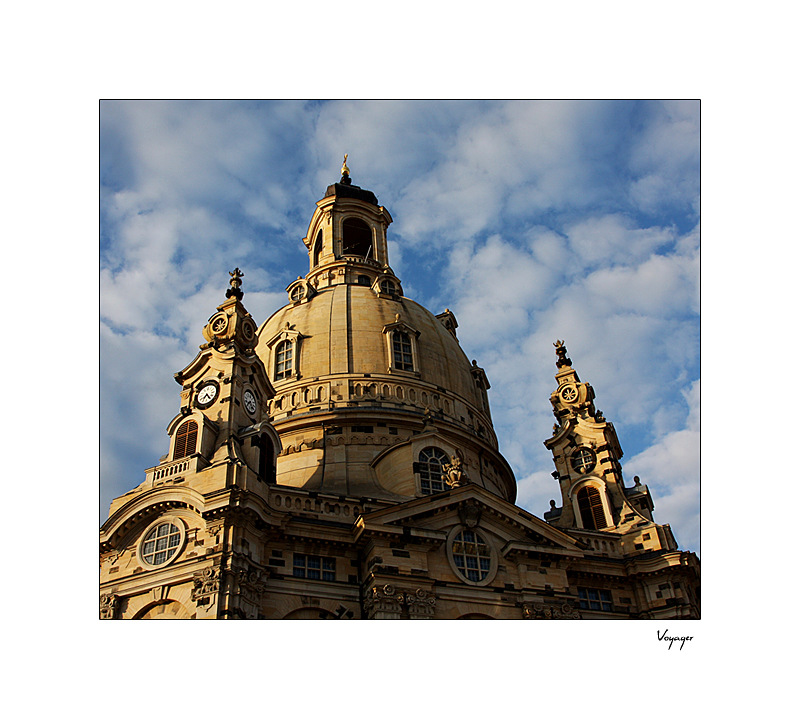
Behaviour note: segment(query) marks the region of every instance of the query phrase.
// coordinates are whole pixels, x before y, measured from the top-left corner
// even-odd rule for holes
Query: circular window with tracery
[[[151,566],[162,566],[175,558],[182,546],[185,533],[183,526],[179,522],[168,521],[158,523],[146,532],[140,546],[140,558],[144,564]]]
[[[486,579],[490,573],[492,552],[490,547],[476,531],[465,529],[457,534],[452,541],[451,555],[455,565],[463,577],[473,582],[480,582]]]

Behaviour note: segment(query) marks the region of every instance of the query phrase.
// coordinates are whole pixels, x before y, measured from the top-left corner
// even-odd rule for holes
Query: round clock
[[[257,407],[257,403],[255,395],[250,389],[246,389],[244,393],[243,398],[244,405],[246,410],[250,415],[254,415],[256,411]]]
[[[197,405],[202,408],[210,406],[215,400],[219,392],[219,386],[215,381],[210,381],[201,387],[197,395]]]
[[[242,333],[245,339],[249,341],[253,339],[255,332],[252,322],[246,321],[242,324]]]

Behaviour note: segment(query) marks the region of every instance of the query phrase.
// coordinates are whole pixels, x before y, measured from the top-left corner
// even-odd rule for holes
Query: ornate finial
[[[349,185],[351,184],[351,180],[349,175],[350,171],[346,163],[349,154],[345,153],[341,170],[342,177],[341,180],[341,184]]]
[[[244,275],[237,266],[234,271],[229,273],[231,280],[230,279],[231,288],[226,291],[226,297],[236,297],[240,302],[244,294],[240,288],[242,284],[241,279]]]
[[[563,341],[558,339],[554,344],[554,345],[558,359],[556,363],[557,368],[561,368],[565,366],[572,366],[572,360],[566,357],[567,350]]]

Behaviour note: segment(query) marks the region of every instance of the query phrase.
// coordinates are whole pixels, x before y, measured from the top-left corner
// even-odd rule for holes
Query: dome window
[[[291,340],[284,340],[277,346],[275,356],[275,381],[285,379],[291,376],[292,372],[293,346]]]
[[[304,289],[302,285],[298,285],[292,289],[290,296],[291,302],[298,302],[303,299],[304,293]]]
[[[357,284],[360,285],[365,286],[369,286],[370,284],[370,280],[368,276],[364,275],[358,275],[357,278]]]
[[[400,370],[409,371],[414,371],[412,348],[411,340],[407,332],[395,331],[393,334],[393,366]]]
[[[389,280],[382,280],[380,283],[380,292],[393,296],[397,296],[397,289],[395,284]]]
[[[375,259],[372,244],[372,230],[365,222],[357,218],[349,218],[343,221],[342,227],[343,231],[342,250],[342,255],[354,255],[366,259]]]

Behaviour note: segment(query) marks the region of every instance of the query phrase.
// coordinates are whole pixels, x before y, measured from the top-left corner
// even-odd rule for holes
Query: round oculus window
[[[453,538],[451,553],[453,563],[464,578],[472,582],[481,582],[487,578],[490,572],[492,555],[491,548],[475,530],[464,529]]]
[[[575,451],[572,455],[570,459],[573,470],[580,474],[585,474],[594,469],[596,462],[596,455],[590,448],[582,447]]]
[[[140,547],[140,557],[145,564],[152,566],[158,566],[166,564],[176,556],[183,543],[184,531],[179,524],[167,521],[160,523],[150,529],[145,535]]]

